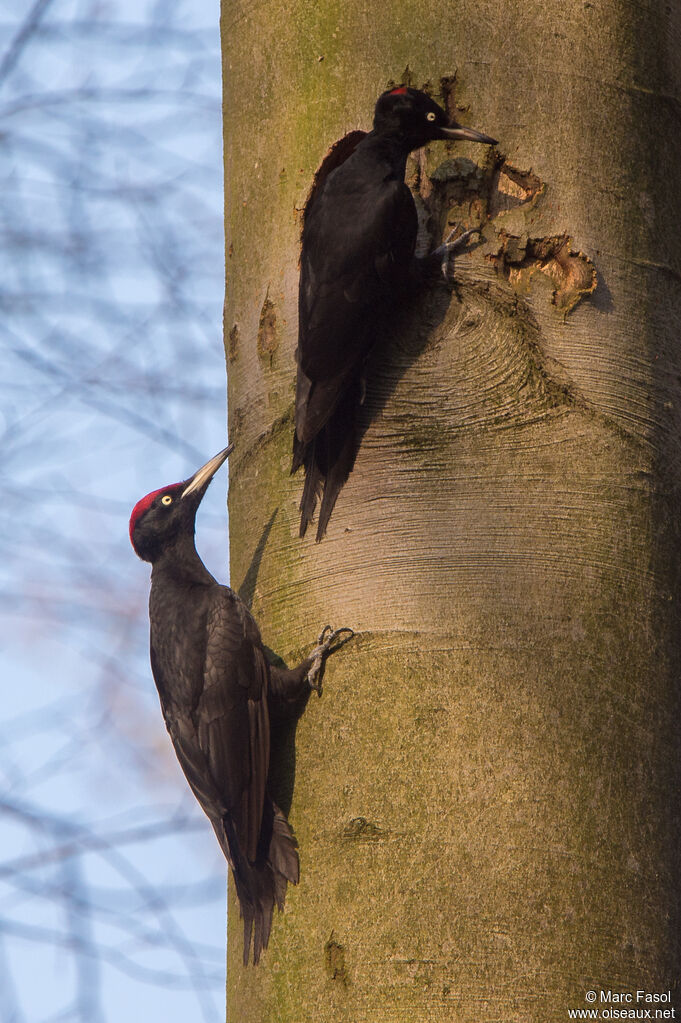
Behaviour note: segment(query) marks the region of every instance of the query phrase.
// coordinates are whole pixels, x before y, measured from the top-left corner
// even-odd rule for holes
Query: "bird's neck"
[[[171,579],[184,584],[207,585],[216,582],[206,568],[196,550],[193,536],[181,535],[173,543],[168,545],[157,559],[153,562],[151,577],[153,582],[162,578],[166,580]]]
[[[403,137],[395,134],[371,131],[361,143],[362,147],[371,152],[374,157],[381,158],[389,163],[398,175],[403,177],[406,170],[406,163],[410,150]]]

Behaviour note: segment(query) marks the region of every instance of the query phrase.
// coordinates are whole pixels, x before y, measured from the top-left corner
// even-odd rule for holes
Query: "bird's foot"
[[[479,228],[473,228],[463,232],[453,241],[452,240],[458,229],[456,225],[450,232],[442,245],[441,245],[432,252],[430,258],[440,260],[440,269],[446,282],[449,278],[449,266],[450,260],[453,254],[464,247],[472,235],[481,233]]]
[[[327,657],[339,649],[355,635],[354,631],[350,627],[345,627],[335,630],[328,624],[320,634],[317,645],[313,650],[310,656],[312,662],[306,676],[309,686],[321,696],[322,692],[322,687],[321,683],[324,663]]]

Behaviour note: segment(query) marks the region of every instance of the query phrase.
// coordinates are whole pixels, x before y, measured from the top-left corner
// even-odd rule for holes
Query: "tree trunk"
[[[565,1021],[569,1008],[587,1009],[586,991],[637,994],[673,991],[679,972],[679,525],[678,520],[681,131],[681,19],[678,5],[607,0],[567,3],[385,3],[271,2],[223,9],[227,266],[226,329],[231,440],[230,521],[233,584],[241,582],[269,646],[290,663],[309,647],[323,624],[350,625],[360,634],[328,663],[323,700],[314,699],[275,757],[275,783],[300,842],[301,873],[259,968],[241,966],[241,927],[233,898],[229,921],[228,1014],[229,1023]],[[483,238],[455,260],[455,288],[432,287],[407,307],[371,362],[361,449],[322,543],[297,538],[302,475],[291,478],[300,214],[315,171],[331,144],[356,127],[369,129],[377,94],[405,78],[459,110],[458,119],[500,139],[497,153],[437,142],[411,162],[412,182],[438,242],[448,219],[483,225]]]

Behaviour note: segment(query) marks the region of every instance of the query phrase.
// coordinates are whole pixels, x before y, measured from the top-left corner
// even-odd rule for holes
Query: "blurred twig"
[[[151,1017],[220,1019],[215,994],[222,987],[224,948],[206,939],[203,912],[197,929],[196,910],[224,897],[225,867],[214,850],[210,828],[191,802],[169,753],[148,668],[145,571],[135,562],[126,537],[129,508],[148,488],[185,476],[223,441],[224,430],[224,364],[220,342],[223,264],[221,219],[220,82],[218,4],[37,0],[28,8],[0,0],[0,245],[4,249],[0,291],[0,335],[5,355],[0,390],[0,485],[3,491],[0,537],[0,604],[6,698],[0,734],[0,1019],[108,1022],[119,1016],[102,991],[111,989],[110,974],[158,987],[159,1010]],[[55,989],[43,991],[35,978],[51,976],[55,953],[61,964]]]

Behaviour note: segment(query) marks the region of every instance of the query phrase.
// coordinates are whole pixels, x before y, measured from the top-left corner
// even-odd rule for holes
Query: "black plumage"
[[[373,130],[367,134],[353,133],[341,147],[335,147],[320,169],[305,210],[301,257],[295,427],[292,473],[304,464],[306,477],[301,502],[300,536],[304,535],[314,513],[318,497],[322,495],[316,540],[322,539],[339,492],[351,471],[357,449],[356,413],[363,396],[363,366],[376,338],[378,324],[409,282],[413,269],[418,222],[414,200],[404,180],[408,153],[434,139],[462,139],[493,144],[496,140],[450,121],[444,110],[424,93],[404,86],[384,92],[376,103]],[[436,250],[438,260],[446,256],[447,245]]]
[[[233,873],[244,924],[244,963],[248,962],[251,939],[255,964],[268,943],[274,904],[283,909],[287,883],[297,883],[300,874],[296,843],[287,820],[268,794],[270,746],[270,713],[275,704],[287,705],[319,686],[325,658],[353,633],[349,630],[324,630],[312,654],[293,670],[276,667],[268,663],[257,624],[243,602],[229,587],[219,584],[204,566],[194,547],[195,514],[211,479],[231,451],[231,446],[218,454],[189,479],[150,493],[134,507],[130,521],[130,538],[137,555],[152,564],[149,608],[151,665],[167,729],[189,785],[211,823]]]

